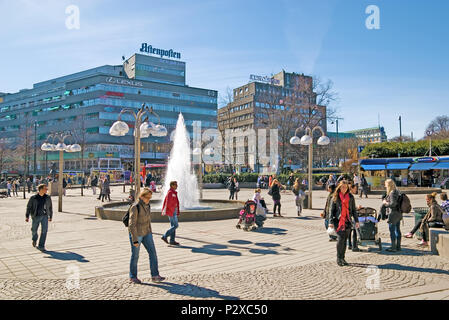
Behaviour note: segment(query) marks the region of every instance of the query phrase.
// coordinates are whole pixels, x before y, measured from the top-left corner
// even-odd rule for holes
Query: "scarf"
[[[344,194],[340,193],[339,192],[339,196],[341,201],[341,214],[337,231],[344,231],[345,229],[346,224],[349,220],[349,198],[350,200],[349,193]]]

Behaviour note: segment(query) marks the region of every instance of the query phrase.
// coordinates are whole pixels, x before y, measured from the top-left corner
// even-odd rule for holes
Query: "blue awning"
[[[436,164],[431,168],[433,169],[449,169],[449,162],[447,161],[444,161],[440,162]]]
[[[435,162],[431,162],[427,163],[416,163],[412,164],[412,165],[409,170],[412,171],[421,171],[430,170],[435,166]]]
[[[373,164],[367,165],[369,164],[361,164],[361,167],[366,171],[377,171],[386,170],[385,165]]]
[[[388,163],[386,167],[386,169],[391,170],[405,170],[409,168],[410,164],[411,163]]]

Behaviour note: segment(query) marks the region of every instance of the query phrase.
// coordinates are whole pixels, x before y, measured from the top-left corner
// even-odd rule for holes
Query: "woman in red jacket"
[[[176,190],[177,188],[177,181],[170,181],[170,189],[165,197],[162,209],[162,215],[168,215],[171,226],[162,237],[161,239],[168,244],[175,245],[179,245],[179,243],[175,241],[176,230],[178,227],[178,217],[180,213],[180,209],[179,202]],[[170,242],[167,241],[168,237],[170,237]]]

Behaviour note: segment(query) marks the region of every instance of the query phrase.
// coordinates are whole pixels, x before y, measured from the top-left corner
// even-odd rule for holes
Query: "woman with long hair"
[[[388,222],[389,227],[391,243],[391,247],[385,250],[390,252],[401,251],[401,239],[400,222],[402,219],[402,213],[400,209],[400,205],[399,200],[400,195],[399,191],[396,187],[395,183],[392,179],[388,179],[385,181],[386,195],[383,201],[383,207],[380,211],[384,211],[385,209],[389,210],[387,224]]]
[[[303,202],[305,195],[303,188],[299,181],[299,178],[297,178],[294,182],[292,189],[293,194],[294,192],[295,198],[295,202],[297,210],[297,215],[300,216],[301,216],[303,204]]]
[[[353,220],[356,228],[359,228],[358,215],[356,209],[354,196],[350,192],[350,188],[347,181],[343,180],[339,184],[334,193],[332,199],[331,209],[329,219],[329,227],[335,229],[337,234],[337,264],[342,267],[349,264],[345,261],[346,243],[349,237],[352,228]]]
[[[272,183],[270,186],[271,190],[271,194],[274,204],[273,211],[273,215],[275,216],[282,217],[281,212],[280,214],[281,206],[280,199],[281,201],[280,189],[282,186],[285,190],[285,188],[277,179],[273,179]],[[278,207],[278,212],[276,215],[276,210]]]
[[[436,198],[437,194],[435,191],[434,193],[426,195],[426,202],[429,208],[427,213],[422,220],[418,221],[418,222],[410,233],[408,233],[405,237],[409,238],[413,237],[413,234],[419,229],[421,232],[423,237],[421,242],[417,246],[428,246],[429,231],[429,227],[438,227],[437,223],[443,223],[443,219],[444,209],[437,203]]]

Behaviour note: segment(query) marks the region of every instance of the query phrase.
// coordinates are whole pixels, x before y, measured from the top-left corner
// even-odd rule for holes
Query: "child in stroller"
[[[256,229],[263,226],[263,221],[264,220],[260,221],[256,214],[257,208],[257,204],[256,202],[252,200],[248,200],[247,202],[246,200],[244,207],[240,212],[240,217],[238,222],[236,226],[239,230],[242,226],[244,231],[248,231]]]

